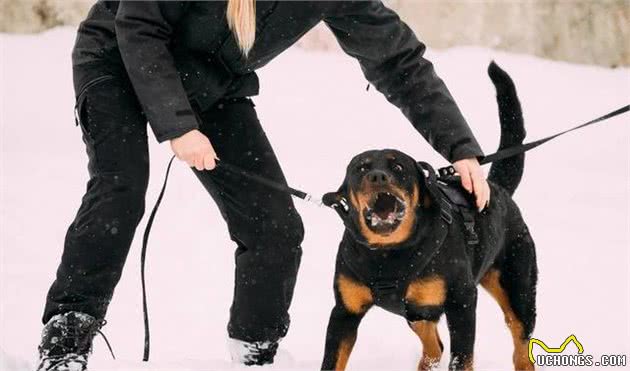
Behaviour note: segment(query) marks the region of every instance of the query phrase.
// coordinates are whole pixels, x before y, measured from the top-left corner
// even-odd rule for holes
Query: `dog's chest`
[[[430,230],[424,234],[424,238],[415,246],[402,249],[381,251],[374,249],[367,249],[363,246],[353,243],[349,239],[345,239],[341,246],[340,256],[342,260],[340,275],[347,272],[354,277],[370,291],[371,303],[384,309],[407,318],[425,316],[426,307],[440,307],[446,294],[446,281],[438,268],[443,265],[443,254],[439,250],[447,235],[441,226],[425,225]]]
[[[372,304],[411,320],[428,317],[426,319],[435,317],[436,309],[441,307],[446,295],[446,281],[445,274],[438,269],[441,264],[441,259],[437,256],[424,260],[423,256],[411,251],[400,251],[395,253],[367,256],[363,254],[355,256],[350,260],[346,260],[342,274],[346,268],[350,270],[352,276],[357,277],[362,287],[370,293],[369,300]]]
[[[395,279],[389,280],[373,280],[364,284],[370,289],[373,304],[386,310],[402,316],[411,321],[420,320],[431,320],[437,318],[441,313],[443,304],[446,297],[446,281],[442,275],[433,274],[419,278],[415,278],[408,280]]]

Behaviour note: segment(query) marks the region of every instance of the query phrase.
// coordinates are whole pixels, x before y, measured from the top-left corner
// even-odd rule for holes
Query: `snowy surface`
[[[61,254],[64,234],[76,211],[87,179],[86,158],[79,130],[74,126],[70,58],[74,31],[66,28],[35,36],[1,36],[1,86],[0,339],[3,360],[0,369],[25,370],[33,362],[41,328],[40,315]],[[629,288],[630,115],[569,135],[536,150],[527,156],[524,180],[515,195],[537,244],[540,275],[536,336],[554,347],[574,333],[591,355],[630,353],[629,317]],[[140,232],[135,240],[123,276],[109,311],[106,333],[119,359],[112,362],[103,341],[97,337],[90,370],[205,370],[232,369],[226,347],[226,326],[233,281],[233,246],[215,205],[188,169],[180,163],[174,167],[169,189],[155,224],[148,259],[148,279],[153,342],[151,363],[140,362],[143,341],[139,271]],[[366,83],[355,61],[343,55],[306,52],[295,48],[261,71],[261,96],[255,98],[259,115],[292,185],[320,194],[338,188],[348,159],[364,149],[394,147],[439,166],[446,164],[423,140],[398,111],[373,89],[365,91]],[[530,141],[592,118],[627,103],[630,92],[629,69],[614,70],[555,62],[475,48],[460,48],[428,54],[453,93],[486,152],[494,152],[500,135],[493,88],[484,70],[493,58],[514,77],[523,106]],[[281,348],[283,352],[273,369],[317,369],[321,361],[327,316],[333,303],[332,287],[333,263],[343,226],[334,213],[296,200],[306,226],[303,261],[292,309],[293,325]],[[420,351],[419,342],[402,319],[376,308],[364,318],[349,369],[414,370]],[[484,291],[479,298],[475,361],[478,370],[503,370],[511,368],[511,340],[498,307]],[[171,149],[151,139],[152,175],[147,204],[153,205]],[[443,320],[440,329],[448,349],[448,337]]]

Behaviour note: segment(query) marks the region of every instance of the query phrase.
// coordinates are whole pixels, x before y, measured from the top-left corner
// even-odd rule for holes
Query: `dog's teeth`
[[[378,216],[376,216],[371,219],[371,226],[376,226],[378,224],[379,220]]]

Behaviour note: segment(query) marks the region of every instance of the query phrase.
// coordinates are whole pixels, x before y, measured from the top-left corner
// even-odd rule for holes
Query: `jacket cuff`
[[[484,156],[482,149],[475,143],[467,143],[469,144],[464,144],[457,146],[453,149],[452,149],[448,160],[452,163],[463,159],[476,158],[480,161]]]
[[[179,125],[177,125],[177,128],[164,132],[159,132],[154,129],[154,133],[158,142],[160,143],[179,137],[184,134],[188,132],[200,128],[197,122],[193,120],[192,122],[182,123]]]

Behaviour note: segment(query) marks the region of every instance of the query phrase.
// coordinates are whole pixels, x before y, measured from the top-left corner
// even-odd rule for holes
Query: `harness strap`
[[[405,302],[401,300],[397,300],[397,295],[402,288],[408,277],[405,276],[398,279],[379,279],[368,281],[368,285],[374,297],[374,303],[382,307],[388,307],[404,313]]]
[[[475,212],[471,209],[459,207],[459,211],[461,216],[462,216],[463,222],[465,228],[464,232],[466,240],[467,245],[477,245],[479,242],[479,236],[476,231],[475,226]]]
[[[350,270],[360,281],[368,286],[373,296],[374,303],[380,306],[392,308],[391,303],[396,300],[391,300],[398,292],[403,284],[407,281],[410,272],[401,272],[399,277],[390,279],[366,276],[362,274],[361,266],[359,266],[355,263],[355,259],[350,258],[346,256],[347,252],[342,246],[341,259]],[[404,302],[401,302],[396,305],[398,310],[402,311],[404,307]]]

